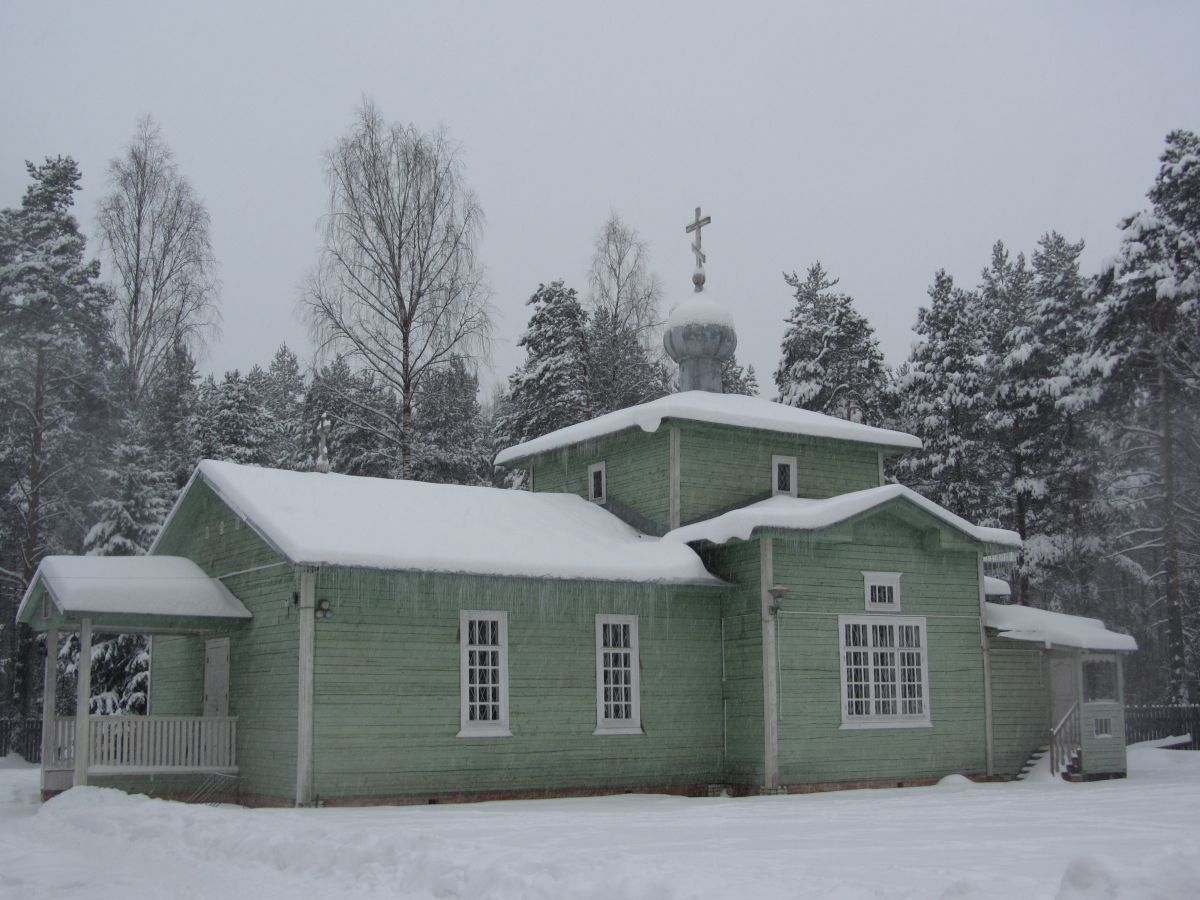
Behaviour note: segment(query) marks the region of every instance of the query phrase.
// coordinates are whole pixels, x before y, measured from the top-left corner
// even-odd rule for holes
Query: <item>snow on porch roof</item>
[[[842,440],[907,449],[921,449],[920,438],[901,432],[855,423],[807,410],[787,406],[760,398],[689,390],[600,416],[594,419],[564,428],[503,450],[496,456],[495,463],[501,465],[637,426],[647,432],[655,432],[665,418],[689,420]]]
[[[818,500],[777,496],[668,532],[663,539],[681,542],[704,540],[719,544],[735,539],[747,540],[756,528],[773,528],[808,531],[829,527],[895,500],[906,500],[973,539],[989,545],[1019,547],[1021,542],[1018,533],[1008,530],[974,525],[903,485],[890,484]]]
[[[1090,650],[1133,651],[1137,649],[1136,640],[1131,636],[1109,631],[1102,620],[1070,615],[1024,606],[992,603],[985,603],[987,627],[999,631],[1001,637],[1018,640]]]
[[[685,546],[644,536],[602,508],[575,496],[309,472],[297,472],[204,460],[196,472],[235,511],[291,562],[309,565],[334,565],[522,577],[709,584],[722,584],[708,572],[695,552]]]
[[[41,584],[63,616],[97,615],[128,615],[203,618],[250,618],[251,614],[221,582],[209,576],[188,558],[169,556],[110,557],[53,555],[42,560],[22,600],[17,616],[20,621],[37,588]]]

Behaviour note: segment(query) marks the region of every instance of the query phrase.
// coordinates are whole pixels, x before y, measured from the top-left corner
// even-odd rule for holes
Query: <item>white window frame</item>
[[[895,613],[901,611],[901,582],[902,572],[861,571],[864,581],[864,592],[865,610],[870,611],[878,611]],[[893,599],[892,603],[872,601],[872,587],[883,588],[891,588]]]
[[[771,496],[788,496],[797,497],[797,456],[772,455],[770,476],[771,480]],[[790,467],[790,491],[780,491],[778,487],[778,468],[781,464]]]
[[[908,728],[931,727],[931,700],[928,683],[929,671],[929,649],[925,616],[842,615],[838,617],[841,725],[843,729]],[[872,626],[883,627],[915,626],[918,630],[920,649],[920,686],[923,711],[919,714],[904,714],[899,711],[903,702],[902,691],[902,650],[895,639],[890,647],[875,647]],[[871,711],[867,713],[853,713],[850,708],[851,699],[847,697],[848,677],[847,652],[864,649],[846,646],[846,629],[848,625],[865,626],[869,637],[866,666],[868,674],[868,694],[865,698]],[[895,654],[893,668],[897,713],[879,714],[875,712],[877,699],[876,653],[889,651]]]
[[[508,690],[509,686],[507,611],[460,610],[459,636],[460,656],[460,730],[457,737],[510,737]],[[474,648],[469,643],[469,624],[470,620],[493,621],[498,623],[499,675],[498,679],[499,695],[499,719],[487,721],[474,721],[469,718],[469,651]]]
[[[1093,734],[1096,739],[1109,739],[1113,738],[1112,716],[1102,716],[1093,719]]]
[[[597,724],[593,734],[598,735],[621,734],[643,734],[640,713],[640,654],[638,628],[638,615],[597,614],[595,619],[596,671],[596,706]],[[630,633],[629,653],[631,657],[629,673],[631,692],[631,714],[629,718],[612,719],[605,716],[604,676],[605,670],[604,662],[603,629],[604,625],[628,625]]]
[[[606,503],[607,495],[607,491],[606,468],[605,461],[601,461],[588,466],[588,477],[587,488],[589,501],[602,505]],[[598,496],[594,494],[594,474],[599,471],[601,478],[601,491]]]

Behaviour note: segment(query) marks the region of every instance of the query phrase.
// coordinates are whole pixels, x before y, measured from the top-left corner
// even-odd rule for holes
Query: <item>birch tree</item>
[[[113,289],[113,338],[121,353],[127,399],[137,409],[148,390],[169,366],[179,343],[192,350],[219,323],[217,286],[207,210],[179,170],[155,120],[147,115],[138,122],[136,133],[121,155],[109,163],[109,192],[99,203],[97,226]]]
[[[424,133],[411,125],[387,124],[374,105],[365,101],[351,130],[325,156],[329,209],[323,221],[324,246],[318,263],[301,301],[320,347],[338,351],[377,374],[399,396],[399,415],[394,427],[403,478],[414,474],[413,407],[424,376],[457,360],[475,358],[488,350],[491,328],[488,292],[477,253],[483,218],[477,199],[464,182],[459,148],[442,132]]]

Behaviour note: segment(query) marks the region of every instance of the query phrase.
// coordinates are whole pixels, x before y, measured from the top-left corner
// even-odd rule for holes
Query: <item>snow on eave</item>
[[[994,603],[988,600],[985,604],[986,626],[998,632],[1000,637],[1052,646],[1091,650],[1130,652],[1137,650],[1136,640],[1131,636],[1109,631],[1103,622],[1098,619],[1053,612],[1026,606]]]
[[[195,472],[239,518],[287,561],[296,565],[502,577],[712,586],[723,586],[689,547],[686,556],[673,544],[642,535],[604,509],[575,495],[527,492],[333,474],[294,472],[203,459]]]
[[[502,466],[530,457],[636,427],[650,433],[657,431],[664,419],[694,421],[854,442],[901,449],[920,449],[922,444],[919,438],[905,433],[851,422],[811,411],[783,405],[762,398],[697,391],[674,394],[588,420],[499,451],[494,464]]]
[[[754,531],[760,528],[809,531],[830,527],[891,502],[900,501],[909,502],[972,539],[990,546],[1020,547],[1020,536],[1014,531],[974,525],[903,485],[890,484],[818,500],[777,496],[669,532],[663,538],[687,543],[703,540],[718,544],[734,539],[748,540]]]
[[[112,615],[184,618],[250,618],[251,614],[226,587],[187,558],[175,556],[137,556],[127,557],[52,555],[42,559],[18,609],[18,619],[24,614],[38,586],[42,586],[61,614],[102,617]]]

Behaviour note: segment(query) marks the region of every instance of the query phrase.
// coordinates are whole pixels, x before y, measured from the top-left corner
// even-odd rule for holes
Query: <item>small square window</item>
[[[604,505],[606,501],[606,469],[604,461],[590,465],[588,471],[588,500]]]
[[[1111,717],[1097,717],[1094,721],[1094,736],[1098,738],[1112,738],[1112,721]]]
[[[863,571],[865,594],[865,606],[866,610],[896,611],[900,610],[900,585],[901,573],[895,572],[881,572]]]
[[[797,462],[796,457],[780,456],[772,456],[772,495],[797,496],[796,471]]]

